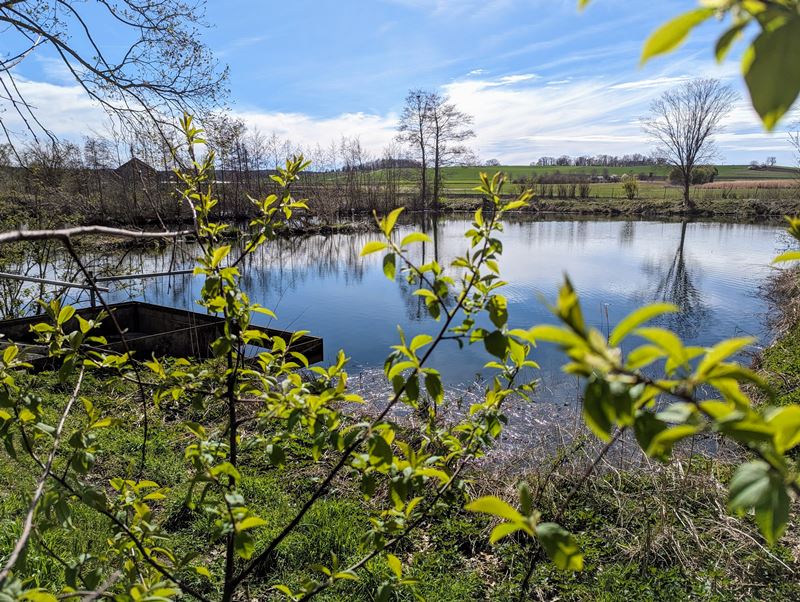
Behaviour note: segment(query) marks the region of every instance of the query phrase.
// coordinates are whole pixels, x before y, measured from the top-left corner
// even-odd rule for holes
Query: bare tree
[[[683,187],[685,208],[691,210],[696,208],[690,196],[693,169],[698,166],[710,162],[714,153],[713,136],[720,131],[722,120],[730,111],[738,96],[731,88],[714,79],[696,79],[685,83],[674,89],[666,92],[652,104],[649,118],[644,121],[643,128],[659,146],[658,152],[679,170]]]
[[[419,208],[425,209],[427,203],[427,193],[428,185],[427,180],[428,158],[431,134],[430,103],[431,93],[417,88],[408,92],[398,128],[398,140],[410,145],[420,162],[420,187]]]
[[[205,130],[208,147],[214,151],[216,160],[215,171],[215,177],[219,185],[220,194],[222,205],[228,209],[230,200],[227,193],[231,192],[234,200],[238,197],[240,184],[239,180],[241,176],[241,147],[246,128],[244,121],[227,112],[216,112],[208,115],[205,120]]]
[[[90,194],[95,194],[99,204],[99,209],[102,216],[107,214],[104,185],[105,171],[111,168],[113,161],[113,155],[110,140],[96,136],[85,136],[84,141],[84,164],[86,168],[84,179],[90,188]]]
[[[0,145],[0,167],[7,167],[12,165],[13,159],[13,155],[12,150],[10,145],[6,143]]]
[[[47,46],[54,52],[66,70],[90,97],[113,116],[129,121],[143,119],[172,124],[175,111],[187,110],[198,113],[225,94],[224,81],[228,72],[220,69],[209,51],[199,38],[199,31],[203,26],[204,4],[203,0],[89,0],[82,2],[66,0],[0,0],[0,23],[3,29],[3,47],[7,58],[0,61],[0,93],[7,107],[34,139],[43,133],[53,139],[48,125],[17,84],[14,68]],[[101,29],[120,29],[119,45],[100,47],[94,34]],[[17,136],[9,122],[0,118],[0,128],[10,144]]]
[[[431,142],[433,153],[434,169],[433,192],[433,205],[438,208],[440,190],[442,181],[441,170],[443,166],[454,164],[471,155],[470,151],[460,143],[475,136],[474,131],[468,127],[474,122],[471,116],[458,110],[455,105],[435,92],[428,96],[428,113],[431,124]]]

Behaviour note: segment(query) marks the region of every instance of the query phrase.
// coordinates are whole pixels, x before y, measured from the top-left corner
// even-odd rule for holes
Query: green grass
[[[534,599],[591,600],[681,600],[697,597],[710,600],[757,599],[767,591],[773,599],[797,599],[800,594],[799,582],[766,553],[750,520],[736,523],[736,532],[721,528],[720,508],[724,508],[724,491],[719,483],[728,480],[731,468],[722,463],[696,461],[692,466],[606,474],[594,478],[583,488],[565,518],[566,526],[576,534],[586,554],[586,571],[576,574],[559,572],[546,562],[537,563],[533,574],[531,595]],[[519,588],[531,551],[513,538],[493,547],[487,542],[491,525],[484,517],[464,512],[457,504],[442,511],[441,520],[425,524],[396,553],[404,562],[410,575],[420,580],[419,593],[432,602],[472,600],[517,601]],[[353,488],[342,480],[315,506],[298,529],[279,547],[269,572],[262,573],[250,587],[249,599],[273,599],[275,582],[295,586],[313,572],[314,563],[329,563],[332,551],[345,563],[361,557],[360,541],[373,507]],[[176,495],[171,501],[152,504],[182,552],[194,551],[200,555],[195,564],[205,562],[219,576],[223,561],[220,553],[210,554],[203,544],[209,529],[208,521],[184,509],[180,501],[186,490],[183,431],[173,412],[151,408],[147,477],[174,488]],[[301,442],[295,447],[296,456],[284,470],[269,469],[255,452],[243,455],[242,462],[250,467],[242,485],[242,492],[268,524],[260,531],[257,547],[262,548],[284,525],[316,486],[322,470],[310,462]],[[83,392],[99,406],[130,423],[130,428],[105,430],[102,442],[106,450],[95,469],[100,480],[133,471],[141,441],[140,410],[132,387],[89,375]],[[475,495],[493,493],[507,496],[518,478],[529,480],[545,519],[552,516],[582,469],[559,469],[544,486],[537,472],[511,474],[498,482],[492,468],[473,472]],[[25,508],[22,493],[31,490],[37,472],[28,463],[17,464],[4,457],[0,465],[0,551],[12,546]],[[68,560],[87,550],[101,551],[103,539],[111,534],[106,523],[78,504],[73,504],[73,528],[48,531],[44,538],[54,551]],[[348,582],[319,596],[319,600],[337,601],[372,600],[377,587],[389,572],[383,560],[371,561],[358,582]],[[58,587],[64,582],[62,568],[36,544],[27,557],[27,570],[41,586]],[[62,406],[69,392],[49,373],[35,377],[36,389],[53,415]],[[771,551],[796,572],[800,567],[788,547],[792,542]],[[215,597],[217,581],[210,584],[195,574],[187,574],[185,578]],[[397,599],[412,600],[406,591]]]
[[[476,182],[481,172],[493,173],[497,171],[502,171],[511,179],[535,177],[559,173],[564,174],[605,175],[644,174],[664,177],[668,176],[672,168],[668,166],[653,166],[649,165],[625,167],[578,167],[574,166],[552,167],[522,166],[505,165],[497,167],[443,167],[443,176],[447,182]],[[789,167],[777,167],[760,170],[752,170],[746,165],[718,165],[719,175],[718,180],[752,180],[775,179],[790,179],[797,176],[797,169]]]
[[[771,377],[769,380],[778,393],[776,403],[779,405],[800,404],[800,321],[765,350],[762,357],[762,366]]]
[[[557,173],[566,174],[599,175],[605,174],[621,176],[625,174],[667,176],[672,168],[664,167],[643,166],[627,168],[595,168],[571,167],[549,168],[517,166],[502,166],[494,168],[448,167],[443,170],[444,194],[470,194],[477,182],[481,171],[495,172],[503,171],[511,181]],[[704,198],[770,199],[776,197],[796,196],[796,191],[791,189],[764,189],[759,186],[759,180],[792,179],[799,175],[796,169],[780,167],[762,170],[751,170],[746,166],[718,166],[719,171],[718,182],[746,180],[753,182],[752,188],[738,188],[734,190],[693,188],[693,196]],[[640,183],[640,192],[638,198],[642,200],[682,199],[682,189],[678,186],[671,185],[665,180],[649,182],[643,179]],[[621,182],[610,183],[594,183],[590,185],[589,198],[621,198],[624,194]],[[547,188],[537,184],[533,190],[540,196],[559,196],[557,184]],[[519,187],[511,184],[508,191],[514,190]]]
[[[796,404],[800,403],[800,267],[789,267],[775,272],[769,279],[765,288],[765,293],[778,322],[779,335],[773,343],[763,351],[759,359],[761,368],[777,396],[774,402],[778,405]]]

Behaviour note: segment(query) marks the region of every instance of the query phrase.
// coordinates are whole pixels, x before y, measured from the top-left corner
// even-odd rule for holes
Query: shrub
[[[631,175],[625,174],[622,178],[622,185],[626,196],[630,201],[638,197],[639,191],[639,180],[635,175]]]
[[[714,182],[720,171],[714,166],[697,166],[692,170],[691,179],[691,185],[700,185]],[[683,176],[681,170],[676,167],[671,170],[669,177],[670,183],[676,185],[683,184]]]

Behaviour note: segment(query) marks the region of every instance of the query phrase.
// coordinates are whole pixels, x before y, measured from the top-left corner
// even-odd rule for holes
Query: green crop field
[[[642,165],[627,167],[578,167],[574,166],[556,167],[514,166],[482,167],[447,167],[443,168],[444,179],[449,182],[476,182],[481,171],[492,173],[499,171],[504,172],[511,180],[557,174],[592,175],[602,175],[606,174],[621,176],[625,174],[651,174],[657,177],[664,177],[668,176],[672,168],[668,166],[660,166]],[[719,174],[717,180],[750,180],[773,179],[790,179],[797,176],[799,170],[789,167],[776,167],[761,169],[751,169],[746,165],[718,165]]]
[[[501,170],[511,181],[556,174],[573,175],[617,175],[631,174],[643,176],[667,177],[672,168],[668,166],[642,166],[628,167],[542,167],[520,166],[476,167],[447,167],[443,169],[444,188],[447,193],[465,193],[475,187],[481,172],[494,173]],[[751,198],[758,188],[758,180],[771,180],[792,179],[798,177],[798,170],[790,167],[777,167],[762,169],[751,169],[746,165],[720,165],[716,182],[747,180],[753,182]],[[670,198],[675,195],[680,196],[680,192],[664,180],[653,182],[641,181],[640,186],[640,198]],[[591,197],[609,197],[622,195],[622,188],[620,183],[591,184]],[[722,191],[709,191],[705,194],[720,196]],[[739,189],[737,193],[743,197],[748,189]]]

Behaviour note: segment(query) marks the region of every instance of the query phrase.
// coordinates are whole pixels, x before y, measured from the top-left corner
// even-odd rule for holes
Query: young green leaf
[[[391,235],[392,230],[393,230],[399,216],[405,208],[401,207],[390,212],[381,222],[381,228],[383,232],[387,237]]]
[[[360,256],[366,256],[373,253],[381,251],[388,248],[388,244],[384,242],[380,241],[373,241],[366,244],[361,251]]]
[[[751,509],[755,510],[757,524],[765,538],[772,545],[779,539],[785,529],[789,516],[789,497],[782,478],[770,468],[768,464],[762,461],[754,461],[742,465],[738,468],[731,481],[729,489],[729,508],[741,514]]]
[[[555,523],[542,523],[536,526],[536,535],[548,555],[557,567],[562,570],[579,571],[583,570],[583,555],[574,537],[559,525]]]
[[[678,307],[670,303],[655,303],[640,308],[634,311],[624,318],[613,330],[609,338],[609,344],[616,347],[627,335],[642,324],[666,313],[678,312]]]
[[[800,16],[796,15],[778,27],[764,29],[744,55],[742,65],[745,78],[752,100],[753,106],[761,118],[767,130],[772,131],[780,119],[790,108],[800,93]]]
[[[402,564],[400,560],[395,555],[391,554],[387,554],[386,560],[389,567],[396,577],[399,579],[402,577]]]
[[[710,18],[715,14],[716,10],[712,8],[700,8],[685,13],[671,20],[660,27],[649,37],[644,46],[641,57],[641,63],[643,64],[653,57],[670,52],[681,44],[687,37],[691,30]]]
[[[477,499],[466,505],[465,509],[469,511],[483,513],[506,519],[511,521],[520,523],[524,522],[524,517],[515,509],[506,502],[495,496],[486,496]]]

